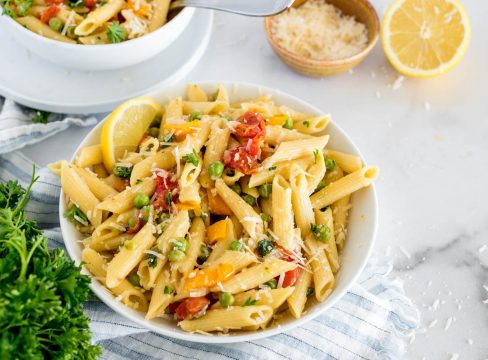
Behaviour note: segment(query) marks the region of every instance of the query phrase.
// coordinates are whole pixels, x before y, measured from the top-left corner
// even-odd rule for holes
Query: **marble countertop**
[[[184,80],[231,80],[253,82],[277,88],[298,96],[332,114],[335,121],[352,137],[368,161],[381,167],[381,175],[377,183],[380,211],[380,219],[376,251],[395,263],[395,275],[404,280],[407,293],[421,309],[423,326],[410,341],[408,359],[456,359],[484,359],[488,358],[488,232],[488,101],[484,85],[488,83],[488,21],[488,1],[464,0],[471,19],[473,34],[468,54],[453,72],[439,78],[427,80],[405,79],[401,87],[395,90],[392,85],[399,76],[389,65],[379,44],[365,61],[353,71],[336,77],[319,80],[307,78],[294,73],[278,60],[267,43],[262,20],[226,14],[216,14],[211,42],[202,60]],[[69,158],[89,129],[72,128],[53,139],[24,149],[24,153],[42,165],[62,157]],[[372,1],[381,16],[388,1]]]

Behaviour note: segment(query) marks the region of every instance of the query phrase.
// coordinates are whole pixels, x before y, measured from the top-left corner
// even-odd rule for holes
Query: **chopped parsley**
[[[169,192],[165,195],[165,199],[168,206],[171,206],[173,202],[172,197],[172,193],[171,191]]]
[[[68,220],[74,223],[76,223],[83,226],[87,226],[89,224],[87,216],[75,205],[73,205],[64,215]]]
[[[35,111],[37,112],[33,115],[32,120],[33,123],[38,123],[47,124],[50,113],[46,111],[38,110]]]
[[[277,169],[277,166],[272,166],[267,169],[270,171],[272,171]]]
[[[164,289],[164,291],[163,291],[165,295],[169,295],[173,293],[174,291],[174,289],[170,286],[165,286]]]
[[[202,114],[201,113],[200,111],[194,111],[189,114],[188,121],[192,121],[201,119]]]
[[[136,185],[141,184],[143,182],[142,179],[137,179],[136,181]]]
[[[314,193],[315,193],[321,190],[326,187],[326,183],[324,181],[320,181],[315,190],[314,189]]]
[[[314,159],[314,164],[318,163],[317,162],[318,157],[319,155],[319,151],[318,149],[314,149],[313,151]]]
[[[307,297],[311,296],[314,292],[314,288],[312,287],[308,287],[306,291],[306,295]]]
[[[303,125],[308,128],[310,127],[310,122],[308,121],[303,121]]]
[[[293,127],[293,120],[289,115],[283,124],[282,127],[288,129],[292,129]]]
[[[25,16],[28,14],[27,13],[31,7],[33,2],[32,0],[14,0],[15,5],[16,3],[17,8],[17,12],[18,16]]]
[[[132,170],[132,166],[115,166],[114,171],[114,175],[115,175],[122,179],[129,179],[131,175]]]
[[[126,36],[125,31],[120,25],[118,21],[113,21],[111,25],[108,26],[107,32],[107,36],[110,42],[113,43],[119,43],[125,40]]]
[[[244,306],[252,306],[254,305],[259,301],[256,299],[253,300],[250,296],[249,299],[248,297],[243,305]]]
[[[336,164],[334,160],[328,157],[324,157],[324,160],[327,172],[328,171],[332,171],[335,167]]]
[[[84,1],[82,0],[68,0],[68,4],[70,8],[79,8],[84,6]]]
[[[187,154],[183,156],[183,161],[186,163],[190,163],[194,165],[194,166],[198,166],[200,160],[198,152],[193,148],[191,153]]]

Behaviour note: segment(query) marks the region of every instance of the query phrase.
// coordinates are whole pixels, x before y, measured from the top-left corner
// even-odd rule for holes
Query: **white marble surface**
[[[425,80],[406,79],[401,88],[394,90],[390,86],[398,76],[385,59],[379,44],[365,61],[351,73],[323,80],[311,79],[295,74],[279,61],[267,44],[261,20],[217,13],[211,43],[201,62],[185,80],[242,80],[279,88],[304,99],[332,114],[334,119],[350,134],[369,162],[381,166],[381,176],[377,184],[380,208],[380,219],[376,250],[395,262],[396,275],[405,280],[406,292],[411,296],[422,312],[422,328],[409,347],[408,359],[454,359],[453,354],[459,354],[459,359],[488,359],[488,300],[488,286],[488,259],[488,227],[488,101],[486,87],[488,80],[488,0],[464,0],[473,26],[473,37],[466,57],[453,72],[437,79]],[[43,165],[61,157],[68,158],[89,129],[71,129],[47,142],[26,148],[23,152]],[[375,4],[380,17],[387,1],[376,0]]]

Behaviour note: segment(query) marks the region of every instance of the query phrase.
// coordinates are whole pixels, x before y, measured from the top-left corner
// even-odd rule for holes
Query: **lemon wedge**
[[[108,117],[103,126],[101,137],[101,146],[104,164],[108,171],[113,171],[116,162],[124,156],[124,153],[136,150],[144,134],[156,116],[162,112],[161,106],[155,100],[146,97],[142,97],[126,101],[115,109]]]
[[[402,74],[413,77],[425,78],[437,76],[447,72],[454,68],[464,56],[470,40],[471,30],[468,16],[462,4],[457,0],[396,0],[388,9],[384,17],[382,27],[382,43],[385,54],[394,68]]]

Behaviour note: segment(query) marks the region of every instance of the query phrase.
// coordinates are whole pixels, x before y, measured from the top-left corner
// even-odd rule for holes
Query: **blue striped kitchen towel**
[[[401,281],[391,279],[390,274],[392,267],[377,256],[373,256],[358,281],[345,296],[324,314],[300,327],[279,335],[256,341],[221,345],[192,343],[168,338],[149,331],[129,321],[114,312],[100,301],[89,301],[86,305],[86,313],[91,319],[91,327],[95,341],[101,343],[104,349],[103,359],[211,359],[232,359],[236,360],[257,359],[285,359],[289,360],[310,359],[338,359],[342,360],[373,359],[402,359],[405,355],[406,339],[411,336],[419,324],[419,312],[404,292]],[[58,203],[60,190],[59,179],[43,168],[38,170],[39,179],[33,188],[32,198],[28,208],[28,216],[37,219],[49,239],[51,247],[64,247],[58,220]],[[19,152],[0,156],[0,180],[18,179],[24,186],[29,182],[33,163]]]
[[[27,108],[0,96],[0,154],[4,154],[21,148],[27,145],[34,144],[58,133],[66,129],[72,125],[81,126],[93,126],[98,120],[93,116],[86,116],[82,117],[60,114],[51,114]],[[45,124],[34,121],[50,120]]]

